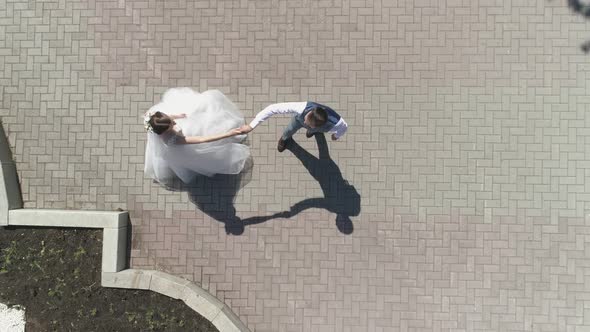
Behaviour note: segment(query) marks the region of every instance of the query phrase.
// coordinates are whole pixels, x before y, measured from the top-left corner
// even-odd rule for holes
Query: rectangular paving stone
[[[588,224],[588,135],[587,56],[580,47],[590,39],[586,19],[569,8],[567,1],[481,2],[310,1],[296,2],[156,2],[143,0],[47,3],[41,6],[18,0],[0,4],[0,109],[0,116],[12,147],[25,209],[130,210],[133,238],[131,267],[163,271],[190,279],[224,302],[252,331],[447,331],[452,330],[587,331],[585,305],[589,290],[585,271]],[[340,142],[327,141],[330,156],[339,170],[328,175],[332,184],[344,179],[360,193],[360,213],[350,217],[353,233],[341,233],[343,192],[326,198],[320,185],[292,152],[277,153],[275,144],[289,118],[272,118],[248,136],[254,163],[248,180],[224,206],[213,194],[206,209],[195,206],[188,192],[171,192],[143,177],[143,156],[146,140],[140,117],[170,87],[189,86],[198,90],[221,89],[244,113],[247,121],[271,102],[314,100],[334,107],[351,126]],[[241,235],[228,234],[216,208],[247,222]],[[318,143],[298,132],[294,139],[313,156],[318,157]]]

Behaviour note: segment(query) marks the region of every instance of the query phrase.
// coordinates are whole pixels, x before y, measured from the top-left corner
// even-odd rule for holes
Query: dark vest
[[[328,117],[326,123],[322,126],[315,129],[326,132],[332,129],[340,120],[341,116],[332,109],[324,105],[313,102],[307,102],[306,106],[301,114],[297,116],[298,120],[303,124],[306,115],[313,109],[317,107],[323,108],[326,112]]]

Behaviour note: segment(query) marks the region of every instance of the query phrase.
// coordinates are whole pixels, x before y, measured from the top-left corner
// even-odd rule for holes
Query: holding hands
[[[243,134],[247,134],[253,130],[253,128],[248,125],[242,125],[242,126],[232,129],[228,132],[229,136],[234,136]]]
[[[241,128],[233,128],[235,129],[231,129],[228,133],[231,135],[229,136],[234,136],[243,134],[243,132],[239,129]]]
[[[252,131],[253,129],[250,125],[246,124],[244,125],[240,126],[242,127],[236,128],[238,129],[244,134],[246,134]]]

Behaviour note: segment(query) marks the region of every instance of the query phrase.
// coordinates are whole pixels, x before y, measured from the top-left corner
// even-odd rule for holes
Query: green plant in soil
[[[16,243],[15,241],[11,241],[11,243],[9,247],[2,249],[2,255],[0,255],[0,273],[6,273],[16,258]]]

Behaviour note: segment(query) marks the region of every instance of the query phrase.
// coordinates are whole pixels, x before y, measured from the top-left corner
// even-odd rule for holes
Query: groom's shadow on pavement
[[[298,143],[293,140],[290,141],[287,147],[301,162],[311,175],[320,185],[324,197],[311,198],[303,200],[293,205],[289,211],[285,211],[268,216],[247,218],[242,220],[244,226],[261,223],[276,218],[288,218],[294,216],[303,211],[310,208],[322,208],[336,214],[336,225],[339,231],[344,234],[351,234],[354,229],[352,221],[350,217],[359,215],[361,210],[361,199],[360,195],[354,186],[349,184],[344,178],[338,166],[330,157],[327,143],[324,134],[316,134],[314,136],[317,142],[319,151],[319,157],[316,157],[301,147]]]

